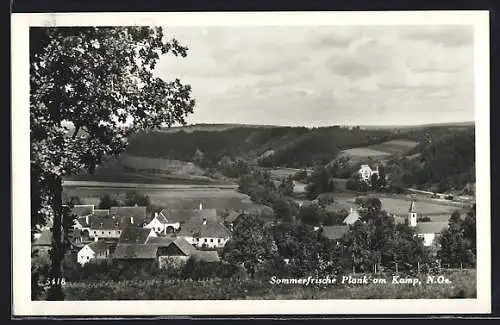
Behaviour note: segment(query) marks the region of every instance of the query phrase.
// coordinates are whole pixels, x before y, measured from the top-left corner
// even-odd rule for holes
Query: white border
[[[268,314],[420,314],[491,313],[490,208],[489,118],[489,11],[417,11],[411,12],[301,12],[175,13],[96,13],[12,14],[12,81],[13,85],[12,110],[13,222],[13,315],[38,316],[73,315],[216,315],[231,314],[235,315]],[[474,25],[476,152],[477,193],[478,270],[477,299],[407,300],[324,300],[209,301],[112,301],[94,302],[90,301],[34,302],[30,301],[30,210],[27,198],[29,194],[30,181],[29,174],[29,71],[28,36],[29,26],[56,26],[95,25],[117,26],[122,25],[200,26],[325,25]]]

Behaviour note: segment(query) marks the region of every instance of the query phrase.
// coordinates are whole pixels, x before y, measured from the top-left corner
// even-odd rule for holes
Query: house
[[[159,266],[160,268],[169,267],[177,267],[181,266],[186,263],[189,258],[196,251],[194,247],[182,237],[178,237],[172,240],[168,246],[160,246],[157,253],[158,257]]]
[[[245,214],[241,211],[230,210],[224,218],[224,224],[228,226],[230,231],[234,231],[233,230],[234,225],[240,216],[244,215]]]
[[[113,259],[130,262],[154,262],[158,261],[159,268],[168,267],[178,267],[183,265],[195,251],[193,246],[182,238],[179,237],[175,238],[153,237],[155,238],[149,238],[143,243],[119,243],[116,248],[113,257]]]
[[[114,214],[112,215],[107,215],[101,210],[98,215],[94,214],[80,217],[75,220],[74,229],[80,230],[83,240],[87,240],[92,239],[97,236],[100,238],[117,239],[121,236],[122,230],[127,227],[142,227],[147,225],[147,218],[141,215],[137,216],[122,216]]]
[[[359,168],[358,173],[363,181],[367,182],[371,181],[371,178],[373,174],[379,175],[378,164],[375,169],[372,170],[370,166],[366,164],[362,164],[360,167],[360,170]]]
[[[157,259],[158,246],[154,245],[138,244],[118,243],[114,252],[112,258],[119,261],[125,261],[129,262],[133,261],[138,262],[153,262]]]
[[[152,229],[145,228],[129,227],[125,227],[122,231],[120,236],[118,240],[118,244],[144,244],[152,237],[157,237],[156,232]]]
[[[406,223],[415,230],[417,236],[423,239],[423,244],[428,247],[437,245],[437,239],[442,231],[448,227],[448,222],[422,222],[418,223],[418,219],[417,214],[415,202],[416,201],[412,200],[409,207],[408,212]]]
[[[159,213],[155,213],[154,218],[148,223],[143,227],[147,228],[152,229],[159,234],[164,233],[162,234],[172,233],[179,230],[180,228],[180,223],[178,222],[169,222],[167,217],[165,217],[165,214]]]
[[[108,259],[110,252],[110,247],[106,242],[95,237],[95,241],[84,246],[78,251],[77,256],[77,262],[83,266],[84,265],[92,261],[100,261]]]
[[[220,260],[219,256],[217,251],[209,251],[195,250],[191,255],[191,256],[195,261],[210,262],[219,262]]]
[[[111,207],[109,210],[109,214],[112,215],[119,217],[132,217],[138,221],[143,221],[147,216],[147,212],[146,207],[133,206],[133,207],[128,206],[126,207]]]
[[[159,214],[166,218],[170,223],[180,223],[181,225],[186,222],[195,217],[201,218],[204,217],[208,219],[215,220],[221,222],[221,218],[217,214],[216,209],[209,209],[203,208],[201,203],[198,209],[163,209]]]
[[[357,210],[352,208],[350,208],[350,212],[349,214],[343,221],[344,224],[351,225],[353,224],[361,218]]]
[[[193,217],[182,226],[178,236],[182,237],[192,245],[198,247],[206,247],[213,248],[224,247],[226,243],[231,237],[231,232],[219,221],[212,218],[208,218],[204,215]]]
[[[110,210],[108,209],[94,209],[93,215],[100,217],[102,217],[109,216],[110,214]]]

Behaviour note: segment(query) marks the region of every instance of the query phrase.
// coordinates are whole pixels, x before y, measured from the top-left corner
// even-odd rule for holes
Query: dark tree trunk
[[[63,219],[62,198],[62,178],[59,176],[54,176],[52,180],[53,199],[52,203],[52,207],[54,211],[52,233],[53,237],[52,244],[52,253],[50,277],[50,285],[47,296],[47,300],[54,301],[59,301],[64,300],[64,295],[62,287],[60,283],[63,275],[62,264],[64,253],[63,238],[64,232],[62,220]]]

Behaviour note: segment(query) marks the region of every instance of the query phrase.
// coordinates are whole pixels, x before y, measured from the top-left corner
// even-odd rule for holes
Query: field
[[[107,159],[104,163],[97,167],[95,172],[91,175],[85,174],[66,178],[66,180],[81,181],[115,182],[132,183],[161,184],[190,184],[194,185],[229,184],[227,181],[212,179],[204,175],[204,170],[189,162],[186,162],[157,158],[140,157],[123,154],[118,158]]]
[[[359,147],[343,150],[339,156],[349,157],[353,163],[365,162],[369,158],[376,160],[381,160],[386,159],[392,155],[396,155],[403,154],[414,148],[418,143],[413,141],[405,140],[393,140],[374,145],[363,147]]]
[[[104,281],[92,283],[70,283],[65,286],[66,300],[242,300],[281,300],[304,299],[436,299],[459,298],[476,298],[476,271],[472,269],[450,270],[443,271],[442,275],[452,282],[448,284],[427,284],[425,275],[418,276],[422,281],[422,285],[402,284],[392,284],[392,275],[377,275],[378,278],[385,278],[388,282],[384,284],[349,285],[345,284],[311,285],[307,286],[298,284],[272,284],[269,280],[219,279],[203,281],[175,280],[165,280],[127,281],[118,282]]]
[[[85,204],[98,204],[101,196],[108,194],[121,200],[125,198],[127,192],[134,191],[144,195],[148,195],[152,204],[157,206],[181,209],[194,209],[198,208],[201,202],[205,208],[213,208],[221,210],[228,209],[240,209],[246,207],[251,204],[248,196],[238,192],[234,189],[229,189],[197,186],[192,188],[184,187],[173,187],[168,189],[160,188],[155,188],[154,186],[146,187],[125,188],[121,187],[72,187],[64,187],[64,194],[69,197],[74,196],[78,196]]]
[[[460,204],[455,204],[448,202],[438,202],[428,198],[423,198],[415,197],[415,205],[419,216],[429,216],[434,221],[448,221],[453,211],[463,208]],[[391,196],[373,195],[379,198],[382,204],[382,209],[390,213],[398,215],[407,215],[411,200],[411,196],[397,195]],[[343,209],[348,210],[352,207],[357,207],[354,203],[356,196],[348,193],[334,193],[335,202],[327,207],[329,211],[337,211]]]

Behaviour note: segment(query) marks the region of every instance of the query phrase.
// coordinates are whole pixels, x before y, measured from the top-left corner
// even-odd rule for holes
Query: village
[[[241,209],[226,210],[222,212],[212,208],[205,208],[201,201],[197,209],[177,209],[165,208],[158,212],[149,211],[147,206],[114,206],[107,209],[99,209],[90,204],[73,205],[71,214],[75,217],[74,225],[68,233],[71,250],[81,266],[91,263],[113,260],[123,263],[144,262],[154,262],[160,269],[174,265],[178,267],[186,263],[189,258],[199,261],[210,262],[220,262],[220,255],[227,242],[231,240],[234,225],[240,217],[249,212]],[[414,230],[416,236],[423,240],[423,245],[435,251],[439,248],[438,237],[448,226],[449,214],[444,213],[434,222],[426,213],[419,213],[414,194],[409,198],[406,211],[388,211],[396,223],[407,224]],[[366,212],[366,207],[351,199],[351,205],[343,206],[348,212],[341,224],[329,225],[318,224],[314,226],[314,231],[320,231],[323,236],[337,243],[361,217],[360,213]],[[34,237],[33,249],[48,252],[52,244],[52,233],[48,227]],[[362,181],[369,182],[374,174],[378,176],[378,165],[372,170],[369,165],[362,164],[358,172]],[[436,200],[436,193],[423,193],[428,194],[428,199]]]

